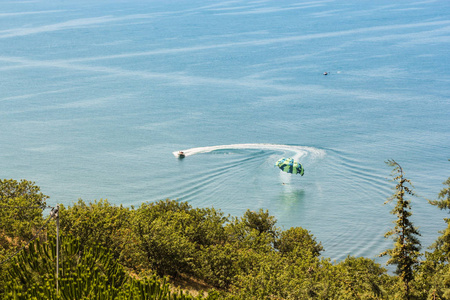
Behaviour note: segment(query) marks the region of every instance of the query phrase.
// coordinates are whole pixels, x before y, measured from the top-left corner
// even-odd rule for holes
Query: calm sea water
[[[149,0],[43,1],[10,1],[0,0],[0,177],[34,180],[50,198],[49,204],[63,203],[68,206],[79,198],[89,201],[106,197],[111,203],[138,206],[143,202],[170,198],[189,202],[195,207],[214,207],[234,216],[240,216],[247,210],[268,209],[284,230],[296,225],[308,229],[325,248],[324,256],[339,260],[352,255],[372,258],[393,244],[382,235],[392,227],[391,205],[382,204],[392,194],[391,169],[384,162],[391,158],[400,163],[418,195],[413,201],[414,224],[421,229],[423,247],[429,246],[445,226],[442,218],[448,215],[427,204],[426,199],[435,199],[450,172],[450,100],[450,1],[445,1],[265,1],[161,1]],[[304,164],[305,176],[292,176],[280,172],[273,164],[283,156],[293,156]],[[188,156],[179,161],[172,152],[185,149]]]

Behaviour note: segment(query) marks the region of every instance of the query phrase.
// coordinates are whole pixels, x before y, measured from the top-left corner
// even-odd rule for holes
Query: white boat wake
[[[326,154],[324,150],[312,147],[302,146],[287,145],[277,144],[231,144],[229,145],[223,145],[203,147],[199,147],[183,150],[174,151],[173,154],[177,158],[179,155],[180,151],[182,151],[186,157],[202,153],[207,153],[219,150],[251,149],[274,150],[292,152],[293,154],[292,158],[299,159],[307,156],[311,156],[315,158],[322,157]]]

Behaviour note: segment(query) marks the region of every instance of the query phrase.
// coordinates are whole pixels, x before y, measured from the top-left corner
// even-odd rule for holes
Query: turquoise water
[[[295,1],[41,1],[8,1],[0,0],[0,162],[0,177],[33,180],[50,196],[49,204],[62,203],[68,205],[81,198],[87,201],[106,197],[111,203],[138,206],[143,202],[169,198],[189,202],[195,207],[214,207],[234,216],[240,216],[247,210],[267,209],[277,218],[279,227],[300,226],[310,230],[326,249],[324,256],[339,260],[351,255],[373,258],[393,243],[382,236],[392,226],[391,206],[382,204],[391,193],[390,168],[383,162],[389,159],[399,161],[419,196],[413,199],[414,224],[421,229],[423,246],[428,247],[446,225],[441,219],[448,215],[427,204],[426,199],[435,199],[450,173],[450,130],[449,125],[450,97],[450,2],[446,1]],[[304,164],[305,176],[290,176],[279,171],[273,164],[282,156],[293,156]],[[172,154],[183,149],[189,155],[181,161]]]

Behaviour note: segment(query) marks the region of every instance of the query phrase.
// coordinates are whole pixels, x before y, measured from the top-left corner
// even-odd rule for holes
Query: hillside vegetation
[[[0,299],[450,299],[450,272],[449,268],[450,230],[449,218],[444,220],[442,234],[432,248],[421,252],[419,236],[410,221],[411,207],[407,197],[415,195],[396,161],[389,161],[390,166],[394,167],[395,192],[390,201],[396,201],[397,206],[392,212],[398,219],[387,235],[393,238],[393,247],[382,254],[390,257],[388,262],[396,267],[395,275],[390,275],[382,266],[367,258],[350,256],[340,262],[333,262],[322,256],[323,247],[306,228],[296,227],[281,231],[276,225],[276,220],[267,210],[247,211],[240,217],[229,216],[213,208],[195,208],[187,203],[168,199],[152,203],[143,203],[137,208],[114,205],[105,200],[86,202],[81,200],[67,207],[60,204],[58,215],[60,227],[58,282],[56,278],[56,229],[55,214],[48,214],[46,203],[47,198],[32,181],[0,180]],[[429,203],[445,210],[450,207],[450,177],[436,199]],[[175,286],[183,286],[184,292],[179,291]]]

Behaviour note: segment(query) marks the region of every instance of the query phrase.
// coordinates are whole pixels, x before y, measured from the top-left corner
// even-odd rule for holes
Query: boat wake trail
[[[229,145],[221,145],[215,146],[199,147],[183,150],[175,151],[173,153],[174,156],[178,157],[180,151],[184,153],[186,157],[202,153],[207,153],[219,150],[229,150],[250,149],[271,150],[278,151],[291,152],[293,153],[292,158],[297,159],[304,158],[307,156],[311,156],[311,158],[317,158],[325,156],[325,151],[320,149],[304,146],[287,145],[277,144],[231,144]]]

